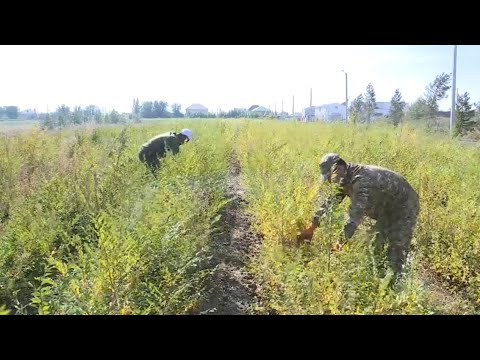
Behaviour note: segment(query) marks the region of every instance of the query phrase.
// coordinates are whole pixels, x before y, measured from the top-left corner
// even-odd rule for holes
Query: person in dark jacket
[[[179,154],[179,147],[186,142],[192,141],[193,139],[192,131],[188,129],[182,129],[179,133],[173,132],[169,132],[157,135],[144,144],[142,146],[139,152],[139,159],[155,174],[160,165],[160,159],[166,157],[167,153],[170,152],[174,155]]]

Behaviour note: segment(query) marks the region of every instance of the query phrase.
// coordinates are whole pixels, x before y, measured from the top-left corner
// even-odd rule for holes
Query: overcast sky
[[[404,45],[383,46],[307,45],[126,45],[0,45],[0,106],[17,105],[20,109],[36,108],[38,112],[51,111],[61,104],[86,106],[92,104],[122,112],[130,112],[134,96],[141,101],[158,100],[181,103],[182,111],[193,103],[204,104],[212,112],[240,107],[247,108],[256,103],[280,112],[282,100],[286,111],[292,112],[292,97],[295,96],[295,111],[300,112],[310,102],[310,88],[313,88],[313,105],[345,101],[345,75],[342,68],[348,73],[348,86],[349,102],[364,91],[370,81],[374,87],[378,101],[390,101],[395,89],[399,88],[405,101],[412,102],[422,95],[427,84],[442,72],[451,73],[453,66],[453,46],[423,45],[410,46]],[[472,102],[480,101],[480,45],[462,45],[457,49],[457,86],[460,92],[469,91]],[[450,98],[440,103],[441,110],[450,110],[451,102]]]

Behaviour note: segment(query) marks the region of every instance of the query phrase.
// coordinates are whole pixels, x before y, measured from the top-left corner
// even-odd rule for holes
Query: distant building
[[[440,117],[450,118],[451,112],[452,111],[440,111],[440,110],[436,112],[436,114],[439,118]]]
[[[186,117],[188,117],[197,114],[208,115],[208,108],[200,104],[192,104],[192,105],[186,108]]]
[[[285,111],[281,112],[278,112],[277,117],[278,118],[288,118],[289,116],[290,115],[286,112]]]
[[[37,110],[28,109],[18,112],[19,118],[28,120],[35,119],[38,117],[36,111]]]
[[[264,117],[270,114],[270,110],[262,106],[257,106],[259,107],[253,108],[254,109],[248,111],[248,114],[253,117]]]
[[[329,104],[323,105],[320,108],[320,116],[323,120],[328,122],[341,120],[345,121],[346,119],[346,108],[345,104],[333,103]]]
[[[303,112],[302,117],[304,121],[315,121],[320,119],[321,117],[321,107],[319,106],[312,106],[304,109]]]
[[[308,107],[303,110],[302,119],[305,121],[313,121],[322,120],[328,122],[341,120],[344,121],[346,120],[346,111],[345,102],[343,103],[332,103],[319,106],[314,106]],[[389,116],[391,106],[390,102],[377,102],[375,112],[372,118],[373,120]]]
[[[303,120],[307,121],[311,121],[322,120],[328,122],[341,120],[346,121],[346,115],[345,113],[346,109],[345,104],[332,103],[319,106],[314,106],[308,107],[303,110],[302,116]]]
[[[376,119],[384,117],[388,117],[390,112],[391,103],[389,102],[377,102],[375,112],[373,118]]]

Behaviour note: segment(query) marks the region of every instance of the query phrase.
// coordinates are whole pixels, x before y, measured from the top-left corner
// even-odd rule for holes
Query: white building
[[[206,115],[208,114],[208,108],[200,104],[192,104],[192,105],[186,108],[186,115],[187,117],[190,116],[197,114],[201,114]]]
[[[313,121],[322,120],[328,122],[336,121],[341,120],[346,121],[346,112],[345,103],[341,104],[337,103],[332,103],[319,106],[308,107],[303,110],[302,117],[305,121]],[[390,112],[391,102],[377,102],[375,112],[372,119],[378,119],[384,117],[388,117]]]
[[[377,102],[375,112],[373,118],[376,119],[383,117],[388,117],[390,112],[391,103],[389,102]]]
[[[303,117],[306,121],[310,121],[321,120],[328,122],[339,120],[346,121],[346,109],[345,104],[332,103],[319,106],[314,106],[305,108],[303,112]]]

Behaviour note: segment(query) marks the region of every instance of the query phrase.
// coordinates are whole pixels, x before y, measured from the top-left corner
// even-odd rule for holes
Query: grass
[[[201,269],[208,256],[209,239],[220,207],[224,204],[224,189],[232,138],[230,128],[220,121],[207,127],[204,123],[189,123],[199,140],[182,147],[180,156],[166,158],[158,180],[153,179],[138,160],[137,152],[140,145],[153,135],[174,128],[178,123],[167,122],[138,127],[107,127],[49,132],[36,131],[3,138],[0,146],[1,188],[0,208],[4,218],[0,230],[0,301],[16,314],[149,314],[184,313],[196,307],[208,270]]]
[[[211,233],[218,223],[220,209],[226,203],[225,188],[231,153],[235,151],[241,161],[241,178],[256,229],[264,238],[260,254],[248,265],[261,286],[263,307],[281,314],[405,314],[468,313],[480,300],[480,223],[479,152],[477,148],[464,146],[442,134],[434,134],[406,125],[397,129],[381,123],[369,127],[338,124],[279,122],[272,120],[183,120],[152,121],[124,126],[81,127],[56,131],[33,130],[4,134],[0,139],[0,313],[23,314],[182,314],[194,312],[206,290],[205,282],[211,271],[207,264],[210,254]],[[343,214],[348,206],[348,200],[323,220],[310,246],[295,247],[294,241],[298,230],[310,221],[317,195],[326,196],[330,189],[319,185],[318,161],[326,152],[337,152],[348,161],[385,166],[402,173],[420,194],[421,209],[405,280],[394,290],[387,288],[388,279],[378,272],[378,259],[372,256],[368,226],[361,227],[341,252],[332,256],[328,250],[343,223]],[[157,133],[189,127],[194,131],[195,141],[182,146],[180,154],[165,160],[158,178],[154,179],[138,160],[137,152],[141,144]],[[453,300],[427,284],[425,272],[463,296]]]
[[[427,134],[407,126],[396,130],[386,124],[367,127],[352,127],[341,124],[301,123],[276,123],[261,121],[245,123],[238,145],[243,171],[243,179],[247,192],[251,213],[256,217],[256,229],[264,235],[263,249],[259,258],[251,267],[263,284],[267,306],[282,314],[316,314],[320,313],[367,314],[387,313],[416,314],[443,312],[430,293],[425,292],[422,279],[416,270],[418,262],[460,289],[466,289],[472,302],[479,302],[479,244],[480,217],[477,209],[480,204],[480,190],[477,185],[480,175],[477,168],[480,158],[478,150],[466,149],[443,135]],[[317,191],[324,197],[330,189],[318,187],[318,161],[326,152],[338,152],[346,161],[384,166],[402,173],[419,193],[421,200],[421,209],[406,280],[394,291],[385,288],[386,280],[377,273],[370,246],[371,238],[367,227],[361,228],[349,244],[337,255],[330,256],[329,249],[344,221],[343,214],[349,204],[348,200],[324,221],[315,233],[313,245],[300,248],[294,246],[296,232],[311,220]],[[448,199],[446,206],[442,201],[446,195]]]

